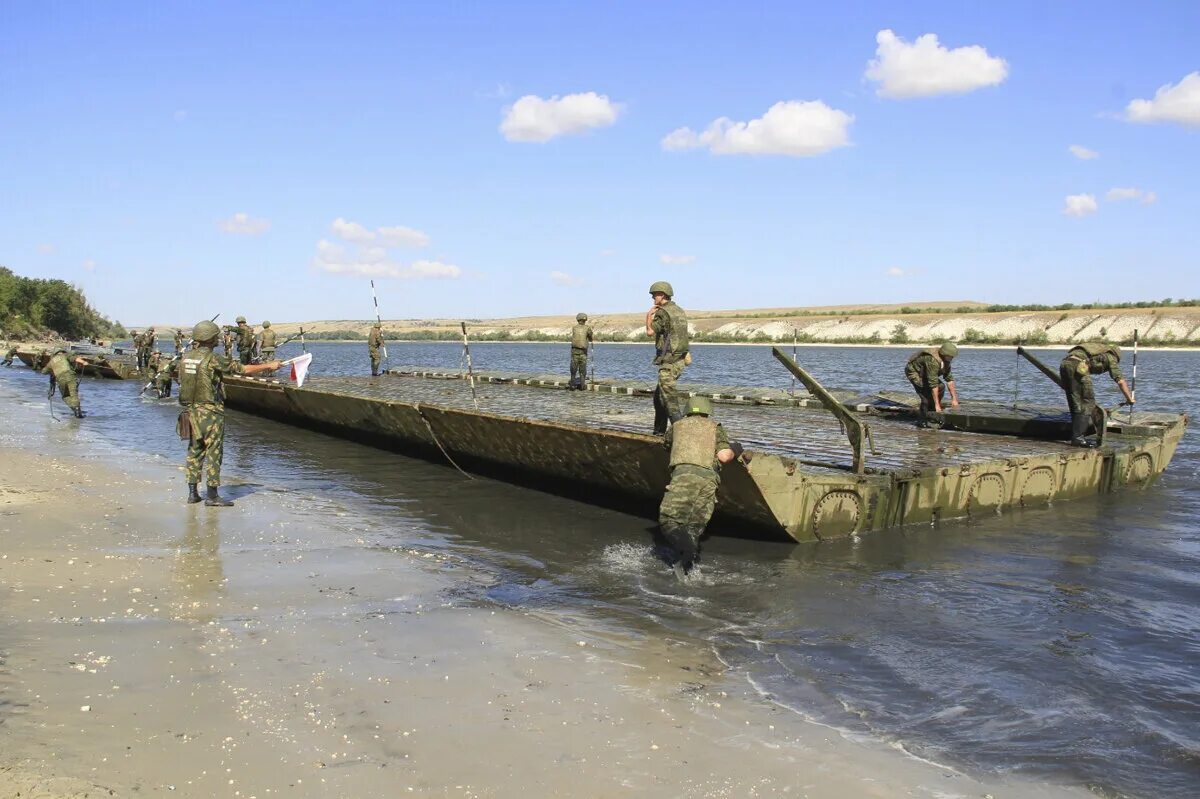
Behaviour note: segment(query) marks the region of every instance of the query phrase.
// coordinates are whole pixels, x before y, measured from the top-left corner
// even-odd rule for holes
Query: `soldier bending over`
[[[914,388],[920,399],[918,427],[940,427],[943,421],[942,417],[944,388],[948,389],[951,400],[951,407],[959,407],[954,379],[951,370],[951,363],[957,352],[957,346],[952,343],[945,343],[936,348],[930,348],[919,351],[910,357],[905,368],[905,375]]]
[[[1117,383],[1125,398],[1124,404],[1134,405],[1134,398],[1119,368],[1121,354],[1119,346],[1110,344],[1089,342],[1073,347],[1061,363],[1059,372],[1072,420],[1071,443],[1083,447],[1095,446],[1086,438],[1096,407],[1094,388],[1091,375],[1108,372],[1113,381]]]

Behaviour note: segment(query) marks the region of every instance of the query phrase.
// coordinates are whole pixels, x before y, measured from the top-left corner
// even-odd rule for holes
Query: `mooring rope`
[[[434,442],[449,463],[465,477],[473,481],[475,478],[462,469],[452,458],[442,444],[436,434],[430,422],[425,415],[420,405],[416,405],[416,409],[430,434]]]

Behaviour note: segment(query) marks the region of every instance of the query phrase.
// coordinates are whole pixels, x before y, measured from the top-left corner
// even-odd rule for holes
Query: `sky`
[[[244,314],[252,320],[370,319],[374,278],[384,318],[467,318],[635,311],[649,306],[648,284],[668,279],[683,307],[717,309],[970,299],[995,303],[1054,303],[1200,297],[1200,2],[1055,2],[738,2],[80,3],[4,1],[0,3],[0,263],[21,275],[62,278],[82,287],[98,310],[129,325]]]

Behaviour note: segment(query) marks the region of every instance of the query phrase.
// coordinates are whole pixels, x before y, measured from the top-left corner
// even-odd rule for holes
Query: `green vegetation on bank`
[[[1166,298],[1162,300],[1115,303],[1065,303],[1054,305],[1035,304],[1013,305],[1000,304],[950,307],[933,307],[903,306],[899,308],[876,308],[837,310],[814,310],[798,309],[782,312],[760,312],[741,314],[734,313],[714,314],[690,314],[692,320],[725,318],[736,319],[816,317],[820,316],[835,317],[881,315],[954,314],[958,315],[969,314],[1019,312],[1032,312],[1171,308],[1200,306],[1200,299],[1182,299]]]
[[[25,278],[15,275],[10,269],[0,266],[0,328],[6,338],[16,339],[55,334],[67,339],[81,339],[90,337],[123,338],[127,333],[119,322],[112,322],[91,307],[80,289],[58,279]]]

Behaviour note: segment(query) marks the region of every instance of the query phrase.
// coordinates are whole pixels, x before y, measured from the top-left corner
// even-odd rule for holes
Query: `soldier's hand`
[[[957,399],[953,399],[951,403],[951,407],[955,408],[959,407],[959,403]]]
[[[282,362],[278,360],[274,360],[267,363],[266,365],[273,371],[277,370],[283,366]]]

